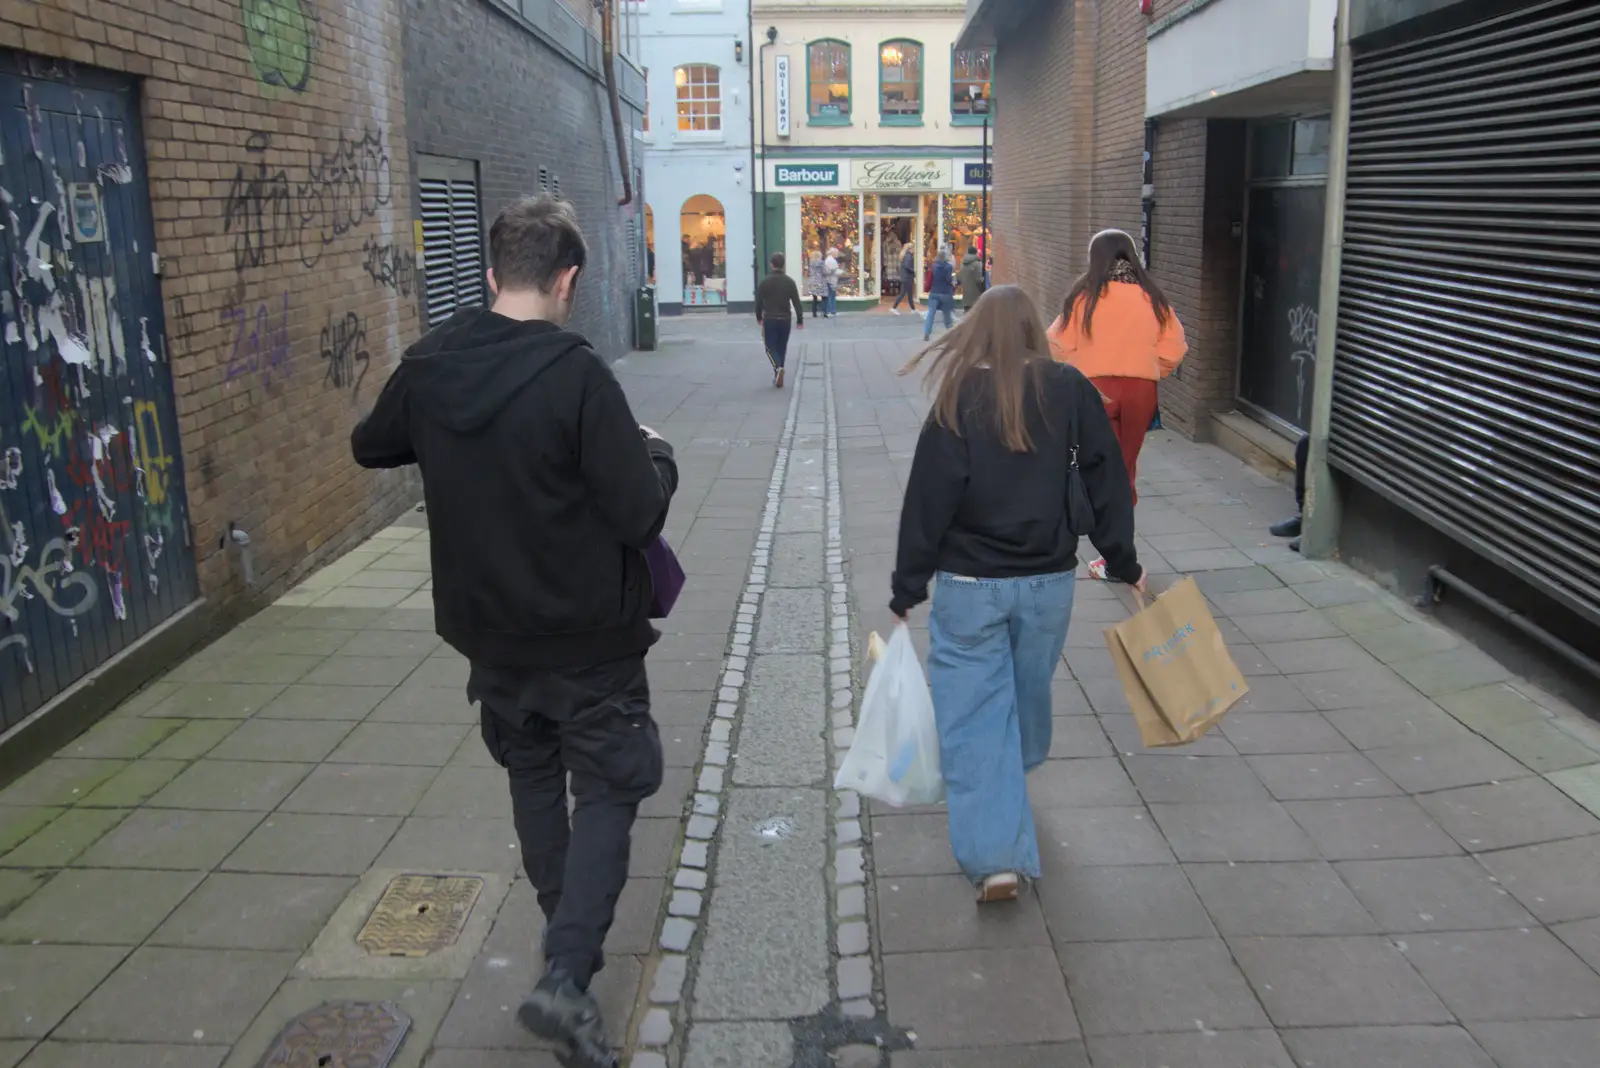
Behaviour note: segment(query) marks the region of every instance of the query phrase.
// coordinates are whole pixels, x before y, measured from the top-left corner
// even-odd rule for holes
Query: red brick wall
[[[1131,0],[1071,0],[1041,7],[1020,32],[1002,39],[996,62],[996,270],[1000,278],[1022,285],[1037,300],[1047,321],[1058,313],[1062,295],[1082,268],[1088,239],[1101,228],[1116,227],[1138,234],[1143,176],[1146,34],[1151,22]],[[1152,269],[1188,330],[1191,352],[1183,370],[1162,387],[1164,422],[1184,434],[1205,437],[1209,412],[1232,405],[1236,348],[1240,241],[1230,229],[1243,213],[1242,135],[1234,123],[1210,124],[1203,120],[1161,121],[1154,156],[1155,209],[1151,237]],[[1156,0],[1157,19],[1182,6],[1187,0]]]
[[[383,0],[255,5],[284,19],[274,38],[290,74],[271,85],[262,73],[273,52],[257,31],[252,49],[240,0],[0,0],[0,46],[137,76],[167,333],[152,340],[170,361],[201,593],[225,604],[245,595],[237,554],[219,549],[231,522],[250,533],[260,592],[281,587],[399,512],[415,494],[404,474],[374,477],[353,466],[347,435],[418,328],[414,297],[368,271],[369,249],[381,251],[388,263],[413,257],[398,5]],[[245,364],[256,323],[287,340],[286,361],[270,376]],[[331,358],[366,360],[330,368]]]

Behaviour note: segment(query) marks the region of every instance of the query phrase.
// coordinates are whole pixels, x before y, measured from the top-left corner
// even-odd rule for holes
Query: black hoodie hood
[[[413,385],[409,397],[423,415],[456,433],[470,435],[480,432],[526,387],[569,352],[588,347],[585,337],[545,321],[516,321],[484,308],[473,308],[458,312],[411,347],[402,358]]]

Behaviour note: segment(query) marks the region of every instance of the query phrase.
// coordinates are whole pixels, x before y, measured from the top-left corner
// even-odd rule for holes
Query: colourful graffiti
[[[138,460],[138,470],[142,472],[145,499],[152,508],[160,509],[167,503],[169,492],[169,480],[174,461],[164,441],[162,433],[159,413],[154,403],[144,400],[136,400],[133,404],[133,432]]]
[[[243,0],[242,13],[246,44],[260,81],[266,85],[298,93],[306,90],[310,80],[314,47],[313,14],[304,0]]]

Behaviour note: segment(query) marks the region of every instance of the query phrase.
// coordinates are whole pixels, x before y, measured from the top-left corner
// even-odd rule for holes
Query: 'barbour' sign
[[[775,164],[774,175],[774,184],[778,186],[830,186],[839,184],[840,166],[836,163],[828,164]]]

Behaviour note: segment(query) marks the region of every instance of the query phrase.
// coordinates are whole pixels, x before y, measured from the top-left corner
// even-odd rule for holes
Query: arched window
[[[717,66],[706,64],[695,64],[677,67],[674,74],[677,104],[677,130],[682,131],[716,132],[721,130],[720,72]]]
[[[991,112],[992,69],[992,51],[986,48],[966,50],[954,50],[952,54],[952,83],[951,94],[952,118],[955,125],[981,124],[983,117]]]
[[[921,125],[923,105],[923,49],[921,44],[911,39],[884,41],[879,48],[880,120],[886,125]]]
[[[819,40],[807,45],[808,95],[808,119],[813,125],[849,125],[851,111],[851,49],[847,43],[836,40]]]

